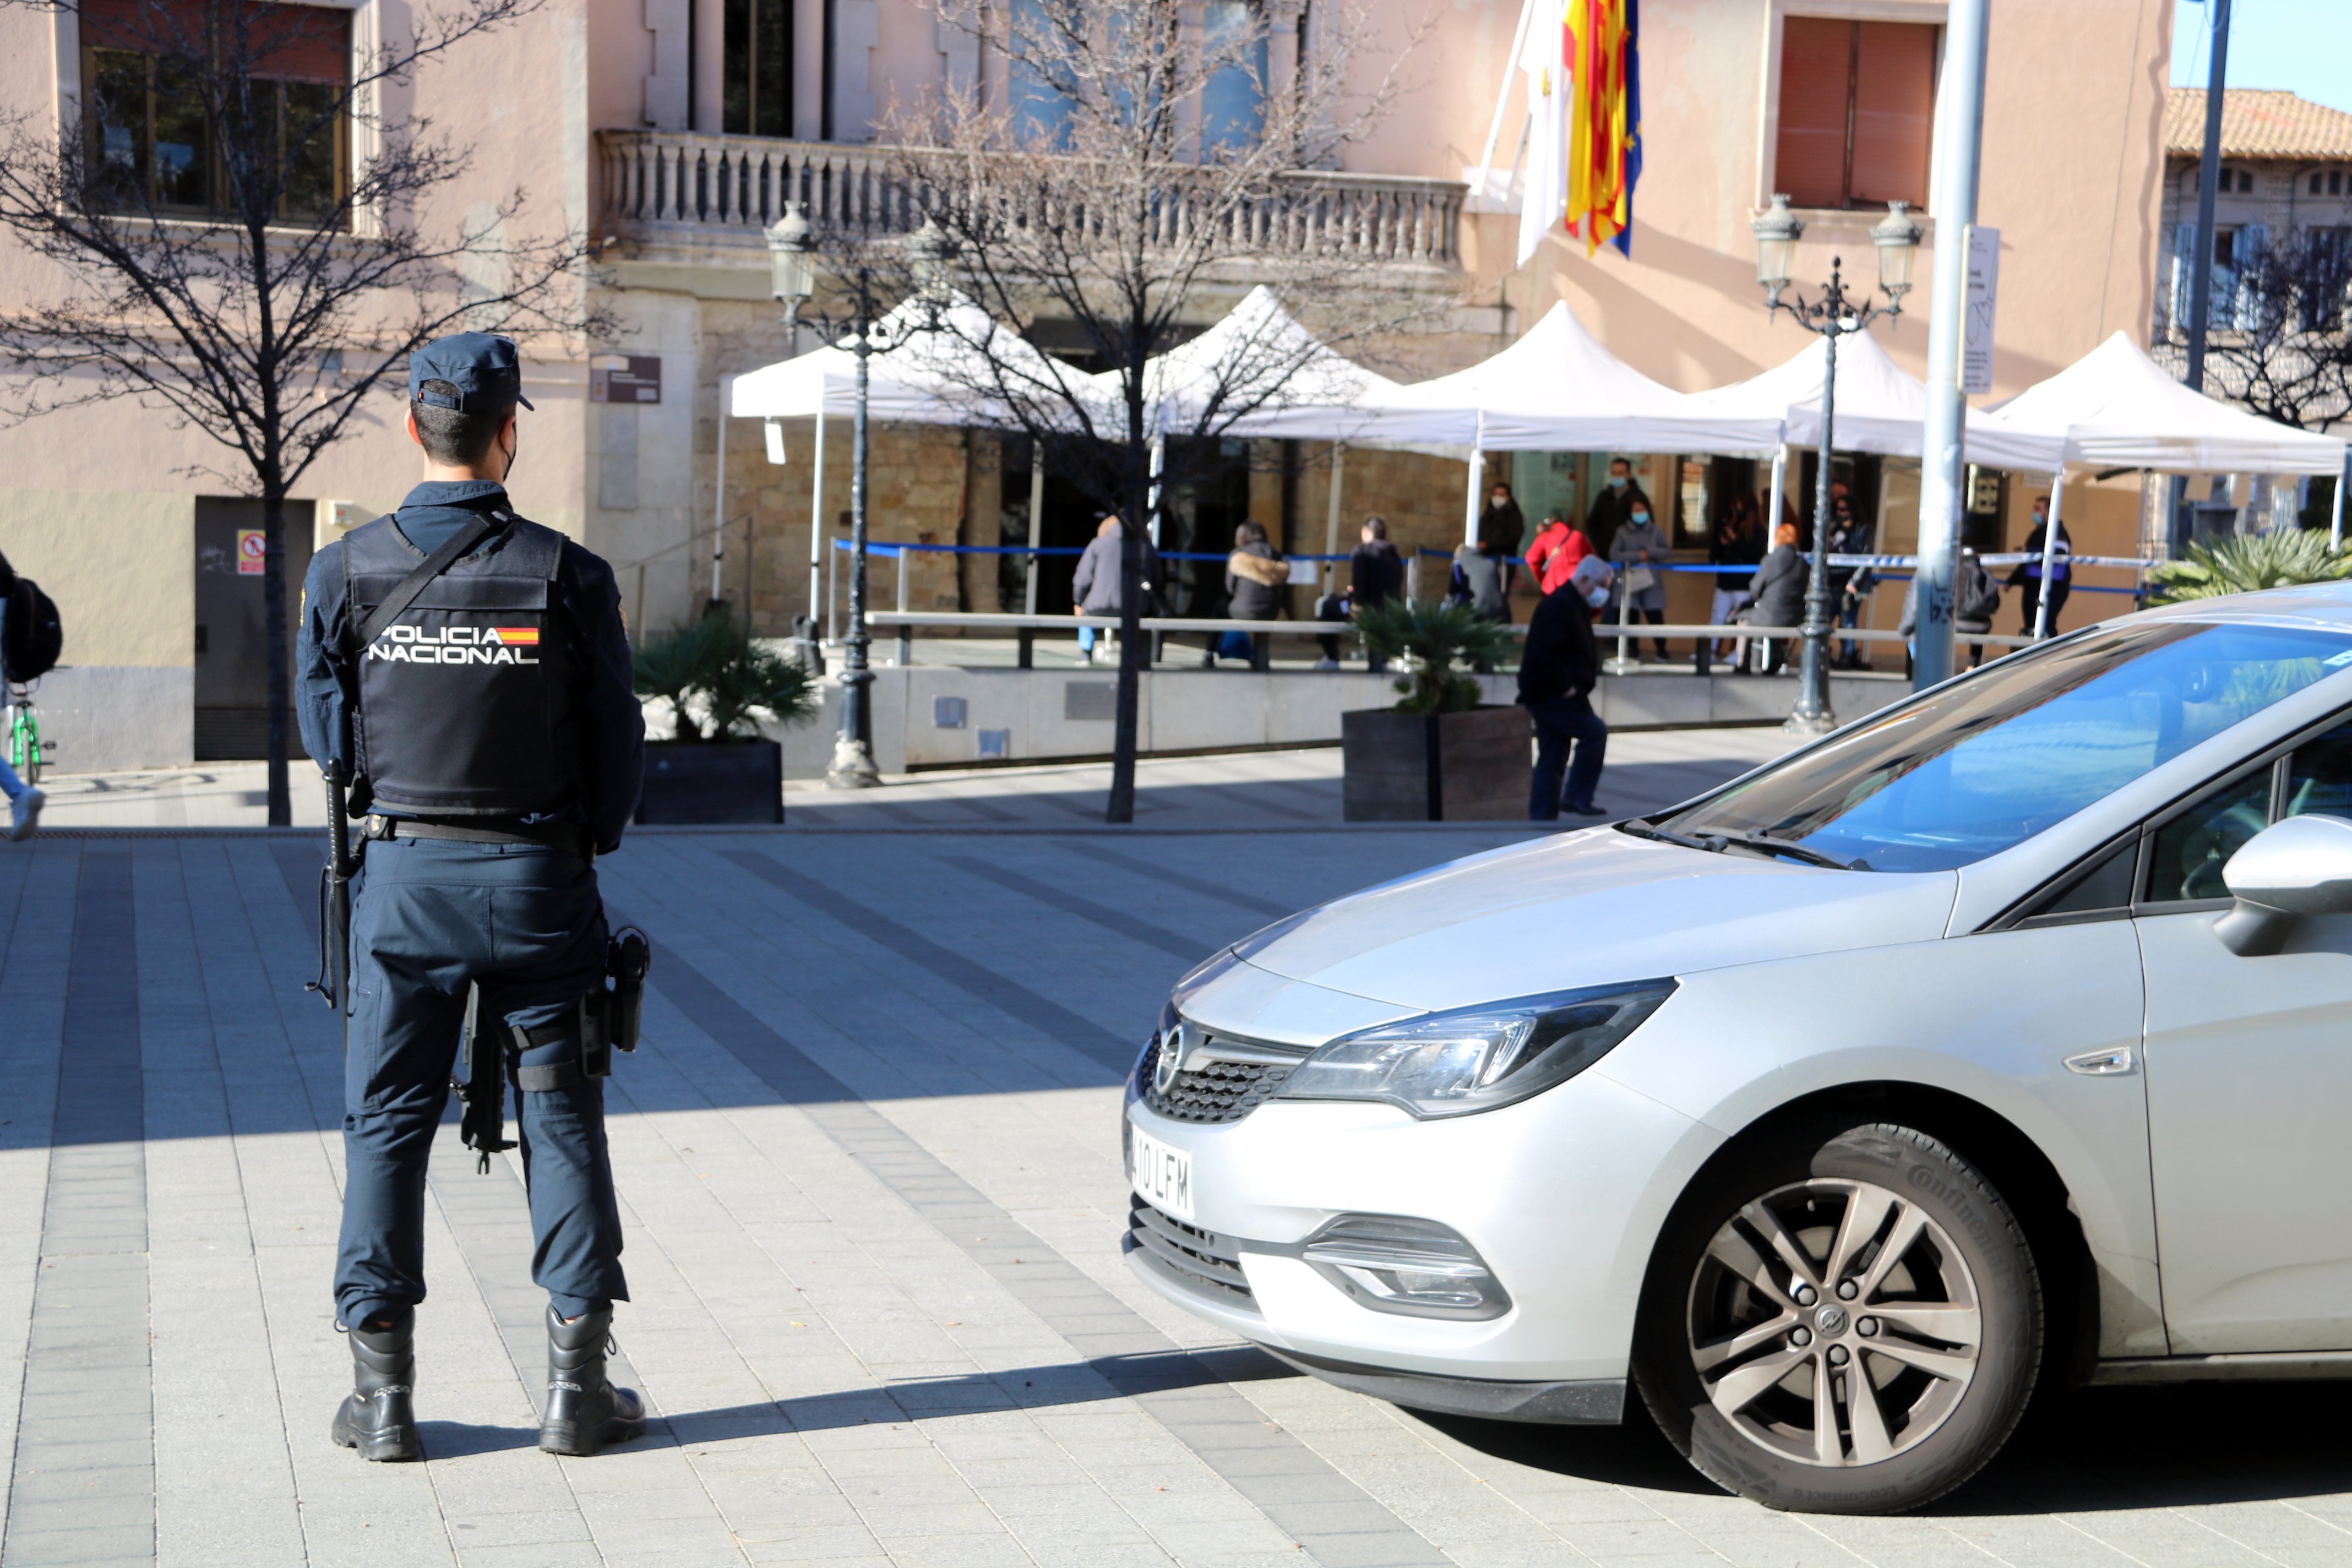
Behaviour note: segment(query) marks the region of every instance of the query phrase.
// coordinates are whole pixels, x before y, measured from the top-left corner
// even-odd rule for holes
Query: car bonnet
[[[1941,938],[1946,930],[1958,880],[1954,873],[1895,874],[1840,871],[1738,852],[1708,853],[1601,828],[1557,836],[1457,861],[1336,900],[1247,957],[1249,965],[1287,979],[1412,1010],[1442,1009],[1559,989],[1682,973],[1809,954]]]

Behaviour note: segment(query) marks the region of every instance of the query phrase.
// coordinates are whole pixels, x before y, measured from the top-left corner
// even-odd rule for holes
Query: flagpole
[[[1477,169],[1477,177],[1473,197],[1483,201],[1502,132],[1514,73],[1517,71],[1522,52],[1529,30],[1536,0],[1524,0],[1498,87],[1495,110]]]

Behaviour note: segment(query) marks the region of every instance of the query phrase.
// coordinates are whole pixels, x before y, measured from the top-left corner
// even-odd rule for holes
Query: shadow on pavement
[[[2333,1401],[2320,1398],[2318,1385],[2277,1383],[2072,1391],[2037,1405],[2004,1449],[1978,1477],[1921,1512],[1931,1517],[1966,1518],[2165,1509],[2336,1495],[2352,1472],[2352,1431],[2332,1418]],[[1547,1426],[1413,1413],[1418,1419],[1482,1455],[1592,1482],[1662,1491],[1705,1494],[1718,1490],[1675,1451],[1635,1399],[1622,1426]]]

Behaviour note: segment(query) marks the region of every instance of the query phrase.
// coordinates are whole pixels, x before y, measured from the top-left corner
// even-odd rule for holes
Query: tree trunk
[[[264,584],[268,685],[267,816],[268,826],[291,826],[289,763],[290,740],[288,724],[290,703],[290,649],[289,644],[284,556],[285,498],[278,484],[264,483],[265,563]]]

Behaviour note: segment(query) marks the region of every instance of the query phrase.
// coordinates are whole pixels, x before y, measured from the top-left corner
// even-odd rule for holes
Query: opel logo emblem
[[[1164,1096],[1170,1091],[1180,1070],[1187,1042],[1187,1027],[1181,1024],[1162,1036],[1154,1068],[1154,1087],[1156,1091]]]
[[[1846,1310],[1838,1304],[1823,1305],[1815,1314],[1815,1321],[1818,1331],[1824,1337],[1835,1337],[1846,1330],[1848,1316]]]

